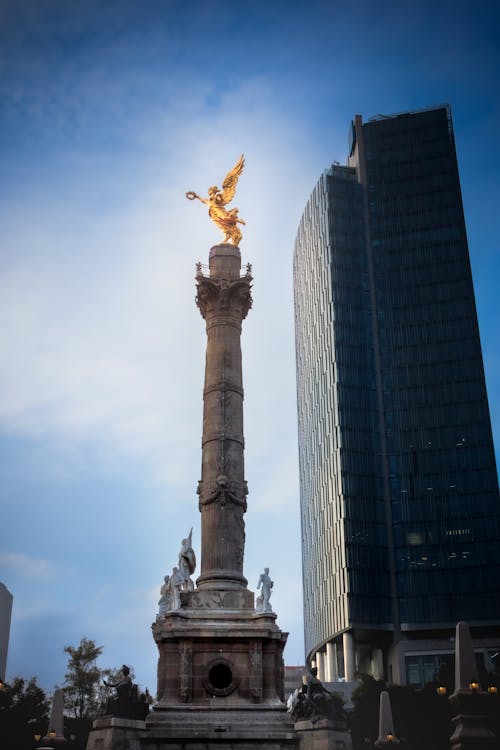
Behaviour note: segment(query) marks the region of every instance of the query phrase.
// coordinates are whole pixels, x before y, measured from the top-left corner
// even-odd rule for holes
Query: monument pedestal
[[[274,613],[257,613],[253,608],[253,594],[246,589],[224,591],[201,589],[182,595],[184,606],[161,617],[153,624],[153,634],[159,650],[158,679],[158,700],[147,720],[148,732],[142,746],[162,750],[211,750],[220,747],[243,750],[258,747],[264,750],[278,750],[297,747],[296,733],[283,701],[284,672],[283,651],[287,636],[276,626]]]
[[[141,739],[146,733],[146,723],[143,721],[127,719],[109,716],[105,716],[94,721],[87,744],[87,750],[141,750]]]
[[[310,721],[300,721],[295,724],[295,729],[299,739],[299,750],[352,750],[352,742],[350,733],[344,730],[337,728],[331,721],[324,719],[314,723]]]

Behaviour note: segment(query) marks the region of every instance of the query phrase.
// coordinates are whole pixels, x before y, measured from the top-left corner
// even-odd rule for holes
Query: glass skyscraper
[[[452,657],[451,638],[456,621],[467,620],[484,663],[500,645],[500,500],[450,109],[443,107],[374,118],[365,123],[356,115],[351,127],[347,166],[334,165],[321,176],[304,210],[296,239],[294,263],[297,375],[306,654],[327,681],[352,680],[357,669],[397,682],[421,685]]]

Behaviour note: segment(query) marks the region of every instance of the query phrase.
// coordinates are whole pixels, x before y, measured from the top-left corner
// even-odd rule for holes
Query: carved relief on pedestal
[[[179,644],[180,662],[179,673],[179,698],[181,702],[187,702],[191,699],[192,689],[192,645],[191,641],[181,641]]]
[[[197,590],[188,594],[188,606],[193,609],[232,609],[239,610],[246,609],[251,610],[253,607],[253,596],[251,592],[243,590],[222,591],[197,589]]]
[[[251,699],[255,702],[261,702],[263,697],[262,652],[262,644],[259,642],[254,642],[250,644],[249,651],[249,691]]]
[[[285,677],[283,654],[282,649],[277,649],[275,656],[275,664],[276,686],[276,691],[281,701],[284,701],[284,675]]]

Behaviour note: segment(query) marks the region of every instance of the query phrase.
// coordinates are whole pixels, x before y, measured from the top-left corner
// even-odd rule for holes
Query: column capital
[[[247,315],[252,305],[251,288],[252,278],[250,274],[237,279],[207,277],[201,273],[197,273],[196,278],[197,290],[196,303],[202,316],[207,322],[217,316],[229,317],[236,320],[240,323]],[[221,323],[229,322],[222,318]]]

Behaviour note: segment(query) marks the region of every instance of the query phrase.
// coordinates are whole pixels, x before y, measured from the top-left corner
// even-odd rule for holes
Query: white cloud
[[[204,207],[184,200],[185,189],[205,190],[213,181],[221,181],[244,145],[247,155],[247,167],[241,179],[237,202],[249,225],[242,246],[243,258],[255,263],[255,309],[244,324],[243,347],[252,356],[245,359],[245,381],[253,392],[253,411],[245,414],[247,424],[264,415],[258,399],[266,406],[274,402],[280,413],[286,407],[295,419],[294,368],[289,339],[283,342],[282,331],[291,328],[291,224],[288,212],[279,209],[279,198],[301,167],[290,157],[296,137],[289,127],[285,139],[282,120],[275,112],[266,110],[272,94],[257,84],[228,97],[215,122],[202,115],[185,124],[182,117],[167,126],[164,139],[178,143],[177,159],[159,159],[157,179],[144,178],[129,188],[126,214],[108,214],[103,205],[100,217],[77,205],[79,194],[51,201],[34,186],[29,205],[18,205],[10,221],[10,261],[2,274],[1,332],[0,419],[3,429],[46,440],[90,441],[120,453],[138,455],[151,462],[158,477],[164,476],[165,455],[180,455],[201,430],[201,395],[204,361],[204,325],[194,304],[194,262],[205,259],[210,245],[221,238],[208,218]],[[262,103],[237,116],[233,113],[248,96],[257,102]],[[267,359],[281,349],[287,358],[275,359],[270,373]],[[112,194],[114,175],[101,175]],[[272,419],[268,419],[269,440],[274,441]],[[280,393],[287,394],[288,406],[280,404]],[[272,158],[283,168],[271,168]],[[263,141],[258,134],[263,132],[270,134]]]
[[[53,563],[47,559],[31,557],[22,553],[6,552],[0,554],[0,565],[4,567],[8,571],[23,578],[36,579],[51,579],[57,575],[57,570]]]
[[[130,546],[130,564],[151,589],[130,595],[112,567],[96,573],[87,569],[104,555],[89,533],[83,541],[89,552],[85,560],[71,559],[75,579],[66,599],[59,590],[37,594],[36,603],[27,588],[17,591],[18,612],[61,612],[66,616],[84,601],[85,617],[79,616],[80,637],[93,637],[106,645],[106,664],[130,660],[140,673],[154,672],[154,648],[148,627],[155,614],[162,579],[175,563],[183,527],[193,524],[199,550],[198,512],[195,491],[201,459],[202,399],[205,339],[204,323],[195,305],[194,262],[206,262],[210,246],[222,239],[203,206],[185,200],[186,189],[204,193],[210,184],[220,183],[243,149],[247,162],[235,201],[247,223],[241,248],[243,261],[254,263],[254,306],[243,326],[246,460],[250,489],[245,569],[253,579],[264,564],[270,564],[277,587],[296,603],[283,613],[276,606],[282,628],[300,630],[290,641],[293,662],[301,660],[300,557],[297,506],[295,399],[291,266],[294,231],[304,199],[317,176],[312,165],[305,165],[302,129],[294,129],[273,103],[273,94],[262,81],[255,81],[221,100],[218,115],[206,115],[190,97],[179,95],[175,107],[155,129],[149,121],[143,129],[144,168],[131,176],[136,164],[125,157],[102,163],[91,154],[72,154],[72,180],[51,177],[47,185],[36,180],[21,193],[11,196],[3,232],[3,262],[0,269],[0,427],[5,434],[28,439],[39,447],[38,466],[47,477],[66,474],[74,485],[95,468],[89,458],[117,474],[139,464],[154,486],[144,488],[144,529],[131,528],[121,543],[110,537],[105,555],[111,560],[116,544]],[[278,522],[291,550],[286,562],[274,553],[262,561],[262,549],[278,546],[272,535]],[[119,617],[131,652],[125,655],[106,624]],[[147,565],[141,558],[146,547],[158,547],[147,555]],[[90,578],[99,576],[94,593]],[[120,498],[109,499],[119,508]]]

